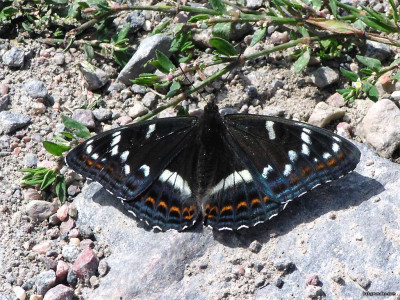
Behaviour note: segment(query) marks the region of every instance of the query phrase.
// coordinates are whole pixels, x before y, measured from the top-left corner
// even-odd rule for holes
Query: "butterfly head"
[[[215,103],[211,102],[209,102],[204,108],[204,112],[209,114],[210,113],[218,113],[218,107]]]

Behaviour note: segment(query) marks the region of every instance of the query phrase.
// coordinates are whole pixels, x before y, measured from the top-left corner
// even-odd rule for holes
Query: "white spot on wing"
[[[94,154],[91,154],[92,159],[97,160],[99,157],[100,156],[96,153],[92,153]]]
[[[262,177],[266,179],[268,178],[268,174],[274,169],[269,165],[263,169]]]
[[[167,182],[177,189],[185,196],[190,196],[192,193],[187,182],[179,175],[178,176],[177,172],[172,173],[172,172],[166,169],[163,172],[158,179],[162,182]]]
[[[310,149],[307,144],[302,144],[302,151],[301,151],[304,155],[309,156],[310,154]]]
[[[148,176],[150,171],[150,167],[149,166],[144,164],[145,165],[142,165],[139,169],[143,171],[143,173],[146,177]]]
[[[88,143],[85,145],[90,145],[93,141],[93,139],[90,140],[86,142]]]
[[[148,130],[146,134],[146,137],[144,138],[148,139],[154,131],[156,126],[155,124],[151,124],[150,126],[149,124]]]
[[[236,171],[220,181],[211,191],[212,195],[216,193],[217,193],[223,189],[227,189],[234,186],[234,185],[243,182],[249,183],[247,182],[252,182],[253,179],[251,175],[248,170],[241,170],[243,171],[236,172]]]
[[[125,175],[131,174],[130,173],[130,166],[127,164],[124,165],[124,169]]]
[[[339,138],[335,136],[333,136],[333,139],[337,141],[337,142],[341,142],[340,138]]]
[[[121,135],[117,135],[119,136],[114,137],[111,144],[111,147],[113,147],[119,143],[121,139]]]
[[[276,137],[275,132],[273,126],[274,126],[274,122],[270,121],[266,121],[266,128],[268,132],[269,138],[270,140],[274,140]]]
[[[308,134],[312,133],[311,132],[311,130],[307,128],[303,128],[303,132],[307,133]]]
[[[340,148],[338,144],[336,143],[335,142],[332,146],[332,150],[336,153],[338,152]]]
[[[291,150],[288,152],[289,158],[292,162],[295,162],[297,160],[298,156],[296,152],[292,150]]]
[[[114,138],[120,135],[121,133],[121,131],[117,131],[113,133],[112,136]]]
[[[90,144],[86,149],[86,153],[89,154],[92,152],[93,148]]]
[[[333,156],[329,153],[327,152],[323,154],[323,158],[326,159],[328,159]]]
[[[121,162],[124,163],[125,163],[129,154],[129,151],[124,151],[121,155]]]
[[[283,175],[286,176],[290,175],[291,172],[293,168],[292,169],[292,165],[288,164],[287,165],[286,163],[285,168],[283,172]]]
[[[116,145],[112,148],[111,155],[114,156],[118,154],[118,145]]]
[[[310,144],[311,144],[311,140],[309,135],[307,133],[303,132],[301,135],[301,138],[305,143]]]

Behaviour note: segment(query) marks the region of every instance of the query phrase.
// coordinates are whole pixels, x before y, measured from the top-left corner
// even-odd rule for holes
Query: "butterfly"
[[[99,183],[112,194],[119,198],[129,212],[152,227],[164,231],[172,229],[181,231],[194,225],[197,220],[203,219],[205,225],[220,230],[235,230],[252,227],[271,219],[284,209],[287,203],[319,185],[341,177],[353,170],[360,160],[360,151],[349,141],[329,131],[304,123],[270,116],[243,114],[229,114],[221,117],[216,104],[208,102],[201,117],[187,116],[157,119],[116,128],[97,135],[78,145],[66,157],[67,165],[78,173]]]

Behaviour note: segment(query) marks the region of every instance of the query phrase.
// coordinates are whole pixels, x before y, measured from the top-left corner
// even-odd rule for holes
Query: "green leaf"
[[[194,46],[191,41],[188,41],[190,37],[190,32],[181,32],[176,35],[171,44],[171,48],[168,50],[171,52],[175,52],[179,51],[180,52],[184,52],[185,50],[193,48]]]
[[[84,125],[77,121],[67,116],[63,115],[62,116],[62,120],[65,127],[77,136],[85,139],[90,137],[90,133],[89,131]]]
[[[379,97],[379,93],[378,89],[374,86],[373,86],[368,90],[367,95],[371,100],[375,102],[378,101]]]
[[[395,24],[397,24],[399,18],[397,8],[393,0],[389,0],[389,2],[392,8],[393,14],[393,19]]]
[[[142,73],[138,75],[140,77],[133,80],[132,81],[131,79],[132,83],[144,86],[151,86],[159,81],[159,76],[151,73]]]
[[[224,39],[216,37],[214,37],[209,40],[209,41],[211,45],[215,48],[218,53],[227,56],[234,56],[238,54],[236,50],[233,45]]]
[[[252,40],[250,44],[250,47],[254,46],[256,44],[265,37],[267,28],[266,27],[262,27],[262,28],[257,29],[254,34]]]
[[[153,30],[152,35],[153,35],[164,32],[171,22],[171,20],[168,20],[160,24]]]
[[[369,57],[364,56],[356,55],[357,60],[358,60],[363,64],[369,68],[375,71],[379,71],[380,70],[382,66],[380,61],[377,59]]]
[[[158,50],[156,50],[156,55],[157,59],[156,61],[152,61],[151,64],[157,68],[157,69],[166,74],[169,74],[171,70],[175,70],[176,69],[174,65],[165,54]]]
[[[199,21],[208,20],[210,16],[206,14],[199,14],[197,15],[192,17],[186,22],[191,23],[195,23]]]
[[[359,78],[358,74],[355,73],[350,71],[343,68],[340,68],[340,70],[345,77],[349,80],[353,82],[357,81]]]
[[[0,20],[1,20],[15,16],[19,11],[18,9],[12,6],[7,6],[2,9],[0,13]]]
[[[94,50],[90,43],[84,43],[83,48],[84,51],[89,61],[91,61],[93,59],[94,55]]]
[[[329,31],[333,33],[344,34],[353,34],[358,33],[361,31],[360,30],[356,28],[345,22],[333,19],[334,20],[316,19],[307,19],[306,22],[315,26]]]
[[[335,0],[329,0],[329,4],[331,8],[331,11],[334,17],[337,18],[337,12],[338,14],[336,2]]]
[[[175,96],[180,92],[181,84],[179,82],[175,81],[174,80],[168,92],[165,97],[168,98],[174,97]]]
[[[320,0],[312,0],[313,8],[318,11],[320,10],[322,5],[322,1]]]
[[[212,6],[214,10],[218,11],[222,16],[223,13],[224,15],[226,11],[226,7],[225,6],[221,0],[209,0],[210,5]]]
[[[43,190],[52,184],[55,180],[56,176],[54,171],[52,170],[48,170],[43,179],[40,189]]]
[[[56,143],[48,141],[44,141],[43,144],[44,148],[50,153],[53,155],[58,156],[62,156],[62,153],[70,149],[71,147],[67,145],[59,143]]]
[[[64,203],[66,200],[66,182],[64,176],[60,175],[59,174],[56,178],[56,182],[55,189],[56,194],[60,200],[61,203]]]
[[[60,132],[58,133],[64,136],[69,139],[75,140],[76,139],[74,135],[73,135],[69,132]]]
[[[310,59],[310,56],[311,52],[310,48],[307,48],[304,52],[297,60],[294,65],[294,70],[295,72],[299,72],[304,69],[307,65]]]
[[[367,75],[371,75],[373,72],[371,69],[363,68],[359,70],[361,71],[360,72]]]
[[[297,28],[300,34],[304,37],[309,37],[309,33],[307,29],[305,27],[301,26],[297,26]]]
[[[372,101],[376,102],[378,100],[379,94],[378,89],[373,85],[370,82],[366,81],[368,82],[364,82],[363,85],[362,89]]]
[[[212,28],[212,32],[213,36],[222,38],[228,40],[230,39],[232,28],[232,24],[230,23],[218,23]]]
[[[391,77],[395,80],[398,80],[399,82],[400,78],[400,71],[399,71],[393,76]]]

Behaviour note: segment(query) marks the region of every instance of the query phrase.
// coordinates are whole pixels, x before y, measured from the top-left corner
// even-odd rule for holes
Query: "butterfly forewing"
[[[188,117],[180,117],[173,120],[162,119],[129,125],[105,132],[89,139],[72,150],[68,155],[66,159],[68,165],[77,172],[100,183],[108,190],[116,196],[126,200],[135,198],[151,185],[156,178],[162,173],[164,169],[184,147],[186,143],[193,139],[194,132],[198,126],[196,118]]]
[[[227,115],[225,119],[232,146],[237,151],[239,155],[245,157],[247,166],[256,180],[268,195],[273,199],[280,202],[285,202],[299,196],[317,185],[340,177],[354,169],[360,159],[360,152],[355,146],[346,140],[325,130],[303,123],[273,117],[250,115]]]

